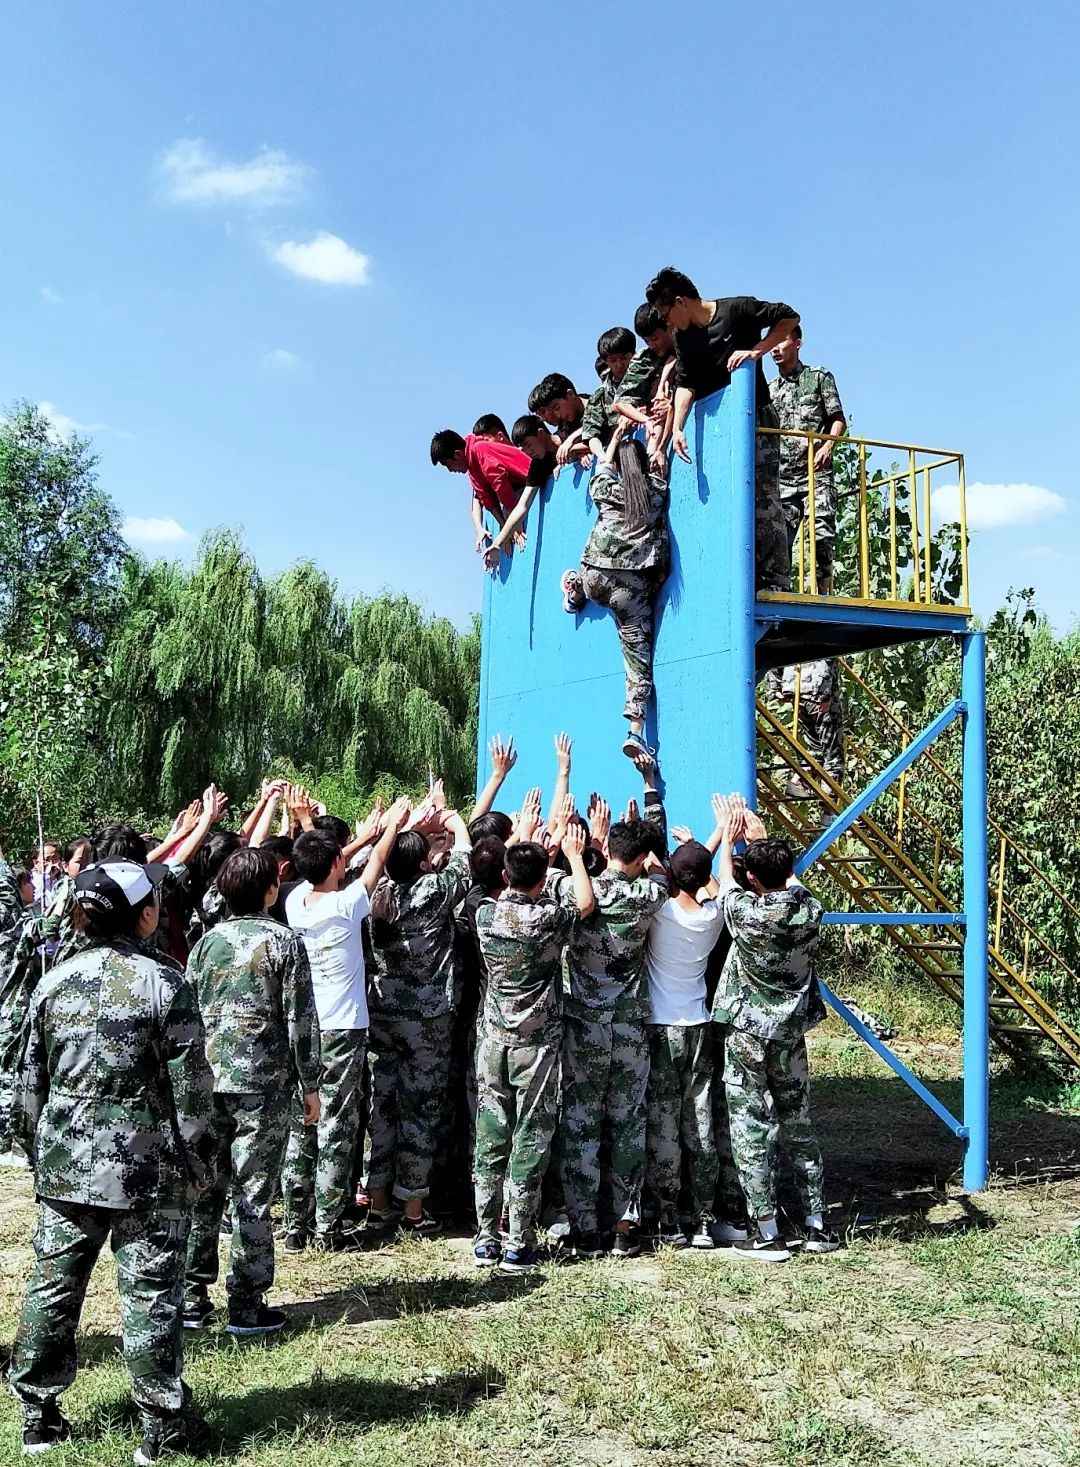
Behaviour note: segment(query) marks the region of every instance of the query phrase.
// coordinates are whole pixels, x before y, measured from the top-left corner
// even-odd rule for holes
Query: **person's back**
[[[714,998],[713,1018],[771,1041],[799,1037],[818,1014],[820,1003],[814,988],[814,962],[819,942],[822,905],[805,887],[795,884],[777,890],[747,891],[732,884],[722,891],[723,916],[734,939]]]
[[[510,889],[496,900],[485,901],[477,908],[476,925],[487,977],[483,1024],[485,1033],[495,1034],[505,1040],[513,1037],[526,1038],[529,1043],[558,1045],[561,1035],[561,976],[562,955],[573,924],[573,915],[545,892],[535,897]]]
[[[454,909],[467,893],[472,881],[467,849],[455,849],[443,870],[423,872],[409,883],[395,883],[396,908],[393,921],[379,920],[377,903],[373,937],[379,960],[379,972],[372,977],[370,1000],[372,1010],[404,1016],[433,1017],[448,1011],[453,998]]]
[[[635,1015],[644,1010],[646,969],[645,958],[649,929],[656,913],[668,896],[665,887],[647,876],[629,877],[623,870],[609,868],[592,879],[596,906],[591,916],[575,925],[567,950],[570,1006],[588,1016],[609,1014],[617,1008],[632,1010]]]
[[[723,918],[714,900],[686,903],[673,896],[667,899],[657,912],[649,930],[646,958],[649,981],[650,1023],[663,1025],[705,1022],[708,1018],[705,1002],[705,973],[709,957],[722,932]]]

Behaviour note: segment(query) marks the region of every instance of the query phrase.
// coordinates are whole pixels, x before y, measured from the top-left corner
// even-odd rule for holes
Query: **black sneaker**
[[[433,1238],[441,1232],[441,1224],[423,1208],[418,1218],[410,1218],[403,1214],[398,1225],[400,1235],[404,1237]]]
[[[45,1402],[33,1423],[27,1422],[24,1426],[22,1437],[22,1455],[40,1455],[71,1440],[72,1436],[71,1426],[61,1412],[55,1400]]]
[[[659,1246],[665,1246],[680,1250],[685,1249],[688,1245],[688,1240],[685,1233],[679,1223],[673,1219],[661,1219],[653,1235],[655,1243]]]
[[[362,1233],[358,1231],[347,1231],[336,1228],[326,1232],[317,1232],[312,1236],[311,1245],[314,1250],[324,1252],[332,1252],[353,1251],[359,1249],[362,1245]]]
[[[308,1242],[308,1232],[304,1229],[291,1229],[286,1232],[283,1243],[284,1252],[290,1254],[300,1254],[306,1249]]]
[[[733,1254],[740,1257],[750,1258],[765,1262],[780,1262],[789,1261],[791,1254],[781,1237],[766,1238],[757,1227],[751,1225],[746,1238],[733,1244],[732,1249]]]
[[[136,1467],[148,1467],[166,1457],[187,1454],[191,1445],[185,1422],[180,1416],[152,1420],[146,1427],[143,1440],[132,1455]]]
[[[185,1300],[183,1312],[183,1329],[191,1331],[200,1331],[206,1329],[212,1321],[216,1312],[215,1307],[210,1299],[206,1294],[198,1296]]]
[[[491,1239],[478,1241],[474,1246],[473,1253],[475,1265],[480,1268],[488,1268],[496,1266],[500,1261],[502,1254],[502,1250],[499,1244]]]
[[[729,1248],[736,1244],[745,1242],[748,1236],[748,1230],[744,1223],[734,1223],[724,1220],[715,1220],[711,1227],[711,1233],[715,1246],[719,1248]]]
[[[546,1251],[533,1247],[526,1247],[518,1249],[506,1249],[499,1264],[500,1271],[509,1274],[526,1274],[535,1271],[540,1265],[549,1261],[549,1256]]]
[[[364,1230],[368,1235],[382,1234],[389,1235],[395,1231],[401,1219],[401,1211],[394,1206],[384,1210],[379,1210],[373,1207],[369,1208]]]
[[[807,1253],[826,1254],[839,1250],[841,1243],[839,1236],[831,1230],[812,1227],[807,1230],[804,1248]]]
[[[598,1232],[584,1233],[574,1233],[568,1241],[574,1257],[581,1260],[595,1260],[604,1257],[604,1250]]]
[[[254,1337],[280,1332],[288,1320],[283,1311],[269,1307],[263,1300],[256,1306],[238,1308],[230,1302],[228,1323],[225,1332],[238,1337]]]
[[[703,1250],[713,1250],[717,1246],[713,1233],[714,1219],[708,1214],[703,1214],[699,1220],[691,1241],[691,1245],[694,1249]]]
[[[642,1244],[639,1229],[632,1228],[628,1231],[616,1231],[611,1252],[612,1257],[618,1259],[626,1259],[638,1256],[642,1250]]]

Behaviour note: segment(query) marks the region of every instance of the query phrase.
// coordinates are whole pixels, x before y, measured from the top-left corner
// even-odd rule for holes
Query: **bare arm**
[[[778,344],[787,339],[801,319],[797,316],[786,317],[774,324],[765,337],[754,348],[735,350],[729,357],[727,365],[729,372],[733,372],[746,361],[759,361]]]
[[[249,846],[260,847],[270,834],[279,801],[284,785],[276,780],[265,793],[261,809],[248,834]]]
[[[512,538],[525,518],[532,501],[540,486],[535,484],[525,486],[518,501],[485,553],[486,562],[490,570],[498,565],[498,555]]]
[[[557,763],[557,776],[547,817],[547,823],[550,829],[555,825],[569,789],[572,742],[564,731],[555,738],[555,747]]]
[[[392,805],[387,813],[385,830],[376,845],[360,879],[370,897],[383,873],[386,860],[393,846],[397,836],[407,821],[410,811],[410,802],[405,796]]]
[[[484,522],[483,509],[478,499],[473,494],[471,502],[471,517],[475,535],[475,548],[479,554],[490,537]]]
[[[569,865],[573,883],[574,896],[581,918],[587,918],[595,909],[595,896],[591,882],[584,864],[585,832],[580,823],[576,822],[567,831],[562,843],[562,848]]]
[[[672,447],[676,455],[688,463],[692,462],[688,451],[684,430],[694,398],[693,390],[682,385],[676,388],[672,438]]]
[[[492,773],[480,796],[473,807],[469,823],[490,812],[508,774],[517,761],[517,753],[513,748],[514,740],[512,734],[504,745],[501,735],[496,734],[489,743],[489,752],[492,764]]]

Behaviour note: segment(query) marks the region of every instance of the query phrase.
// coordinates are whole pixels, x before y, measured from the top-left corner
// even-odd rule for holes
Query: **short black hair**
[[[235,850],[227,857],[217,874],[216,886],[233,916],[240,917],[258,914],[264,910],[268,893],[278,884],[278,864],[276,856],[264,847],[248,847]]]
[[[475,843],[487,837],[493,837],[504,842],[508,840],[513,831],[513,821],[509,815],[499,811],[491,811],[470,821],[468,828],[471,840]]]
[[[235,851],[246,845],[246,840],[234,831],[214,830],[191,859],[188,888],[197,903],[215,879],[226,859]]]
[[[803,331],[801,322],[797,322],[790,334],[792,340],[799,342],[801,342],[803,338]]]
[[[603,381],[607,379],[608,373],[606,358],[599,355],[594,359],[594,370],[597,376]]]
[[[634,328],[638,336],[645,340],[656,331],[667,329],[667,323],[662,315],[655,305],[645,302],[637,308],[634,318]]]
[[[550,373],[529,393],[528,406],[530,413],[537,413],[555,400],[562,398],[575,391],[572,381],[562,373]]]
[[[708,883],[712,869],[712,853],[700,842],[691,840],[677,847],[671,856],[669,866],[673,883],[678,890],[693,894]]]
[[[472,429],[473,435],[488,435],[500,432],[509,437],[507,430],[502,418],[492,412],[480,416],[476,421]]]
[[[521,891],[532,890],[542,881],[548,868],[548,852],[544,846],[536,842],[516,842],[505,849],[505,865],[509,886],[513,889]]]
[[[385,863],[385,873],[391,880],[400,884],[409,884],[417,878],[429,853],[428,839],[418,831],[410,830],[403,830],[396,836]]]
[[[461,435],[450,429],[438,431],[432,438],[430,448],[431,461],[433,465],[444,465],[459,452],[465,450],[465,442]]]
[[[511,440],[515,446],[522,447],[526,439],[547,430],[547,426],[534,412],[520,416],[515,421],[510,433]]]
[[[475,842],[470,853],[470,864],[474,883],[482,888],[489,895],[497,892],[501,889],[507,848],[502,840],[492,836],[486,836]]]
[[[131,825],[115,824],[106,826],[96,834],[93,843],[93,851],[96,861],[113,860],[129,860],[139,864],[146,864],[148,854],[145,840]]]
[[[299,879],[307,881],[316,886],[327,880],[335,863],[342,854],[342,847],[329,832],[314,830],[301,832],[294,842],[292,857],[294,872]]]
[[[75,859],[77,854],[84,847],[92,858],[94,853],[94,844],[90,837],[85,835],[81,835],[72,838],[64,846],[62,852],[63,861],[67,863]]]
[[[352,833],[348,823],[339,817],[327,813],[314,817],[312,828],[331,834],[342,848],[350,843]]]
[[[773,838],[764,838],[747,843],[744,854],[745,866],[747,875],[755,877],[764,889],[771,890],[782,889],[794,868],[794,852],[792,846],[785,840]]]
[[[678,296],[696,300],[701,298],[697,288],[687,275],[672,266],[666,266],[661,269],[646,286],[645,294],[647,303],[660,308],[670,308]]]
[[[612,353],[633,353],[636,345],[633,331],[625,327],[618,326],[609,329],[602,333],[597,342],[597,350],[599,357],[605,359]]]
[[[648,854],[654,847],[653,829],[647,822],[641,819],[615,823],[610,830],[608,840],[608,849],[612,859],[628,864]]]
[[[278,835],[263,840],[259,848],[270,852],[279,863],[285,861],[291,862],[294,842],[290,836]]]
[[[28,883],[33,884],[31,872],[25,867],[20,867],[13,870],[12,875],[18,889]]]

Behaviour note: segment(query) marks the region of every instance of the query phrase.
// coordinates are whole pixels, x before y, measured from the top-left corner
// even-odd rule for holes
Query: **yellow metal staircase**
[[[1080,977],[1019,910],[1009,894],[1013,884],[1038,885],[1073,912],[1080,931],[1080,912],[995,821],[989,822],[993,867],[989,874],[991,924],[989,958],[991,1038],[1015,1060],[1057,1068],[1080,1067],[1080,1035],[1050,1006],[1032,980],[1038,976],[1045,987],[1080,997]],[[887,797],[879,799],[817,862],[853,910],[885,913],[941,913],[961,910],[945,888],[960,856],[959,848],[910,797],[905,776]],[[799,846],[809,846],[850,801],[850,794],[827,773],[797,737],[797,712],[790,727],[761,700],[757,705],[759,798],[773,828],[784,829]],[[963,928],[912,926],[884,926],[883,931],[952,1000],[962,1005]],[[894,737],[898,750],[911,738],[911,730],[848,664],[841,663],[845,675],[870,702],[879,731]],[[959,804],[961,785],[930,749],[922,755]],[[870,763],[865,752],[850,736],[846,742],[849,767]],[[813,794],[788,793],[793,776],[797,776]]]

